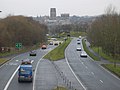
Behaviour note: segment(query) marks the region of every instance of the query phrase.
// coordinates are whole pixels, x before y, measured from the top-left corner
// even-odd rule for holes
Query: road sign
[[[16,48],[22,48],[22,43],[16,43],[15,47],[16,45]]]

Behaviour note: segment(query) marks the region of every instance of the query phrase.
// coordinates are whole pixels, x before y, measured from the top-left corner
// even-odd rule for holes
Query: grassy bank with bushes
[[[92,50],[97,53],[105,59],[111,62],[117,61],[115,62],[120,62],[120,60],[115,60],[112,56],[108,56],[108,55],[104,53],[101,47],[92,47]]]
[[[89,51],[87,47],[84,39],[82,39],[82,41],[83,47],[86,53],[94,60],[99,61],[99,58]]]
[[[69,38],[61,44],[53,50],[47,54],[44,58],[47,59],[54,61],[63,59],[64,57],[65,59],[65,53],[64,55],[66,47],[68,46],[71,41],[71,38]]]

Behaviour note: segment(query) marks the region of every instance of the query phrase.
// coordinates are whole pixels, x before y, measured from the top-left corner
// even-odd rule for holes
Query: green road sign
[[[17,43],[15,44],[16,48],[22,48],[22,43]]]

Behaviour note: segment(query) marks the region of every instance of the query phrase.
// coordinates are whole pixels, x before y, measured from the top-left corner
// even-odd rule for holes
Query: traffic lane
[[[84,66],[83,62],[80,62],[80,54],[79,56],[76,52],[78,51],[75,51],[75,47],[72,46],[75,46],[71,44],[71,47],[68,47],[67,51],[68,49],[67,53],[68,51],[67,57],[70,64],[73,70],[81,81],[82,81],[84,86],[87,87],[88,90],[92,87],[92,90],[94,90],[98,88],[97,86],[96,88],[96,85],[100,87],[101,87],[101,83],[96,79],[98,78],[96,78],[92,75],[91,71],[90,71]],[[86,81],[89,83],[91,84],[87,84]]]
[[[10,78],[18,66],[20,65],[21,61],[22,60],[27,58],[37,60],[35,58],[37,57],[31,57],[29,56],[29,52],[25,53],[24,53],[17,56],[11,59],[12,60],[3,65],[0,69],[0,89],[3,90],[7,83]],[[47,50],[44,50],[44,51],[40,49],[36,50],[39,51],[37,52],[41,54],[38,56],[42,56],[42,52],[46,52],[45,51],[47,52]],[[50,50],[55,47],[53,46],[47,48]],[[34,63],[36,63],[35,61]],[[34,65],[33,66],[34,68]]]
[[[72,45],[74,43],[72,43],[70,47],[68,50],[70,51],[67,51],[71,54],[68,54],[69,61],[71,66],[75,72],[82,82],[84,82],[84,84],[88,89],[97,90],[95,89],[100,90],[105,90],[106,88],[111,90],[112,87],[112,90],[114,89],[119,90],[120,86],[119,88],[117,82],[118,84],[119,80],[115,81],[117,80],[112,80],[115,82],[111,83],[111,80],[108,79],[111,78],[117,79],[112,76],[108,78],[107,78],[110,74],[106,72],[108,75],[104,74],[105,71],[102,69],[97,65],[93,62],[91,62],[90,58],[81,58],[79,54],[75,52],[75,47],[72,47],[75,45]],[[108,85],[103,84],[104,80],[103,82],[104,79],[107,83],[106,84]],[[98,75],[96,75],[96,77],[94,72],[98,73]],[[115,86],[114,87],[110,85],[114,84],[113,85]],[[84,63],[88,63],[87,65]],[[77,58],[72,58],[75,57]],[[90,61],[91,63],[88,62]],[[91,69],[89,68],[92,67]],[[116,85],[114,85],[115,84],[116,82]],[[97,70],[94,70],[95,69]],[[106,80],[107,79],[109,80]]]
[[[12,75],[12,72],[14,72],[18,65],[18,63],[16,62],[9,62],[11,63],[7,63],[4,67],[5,68],[1,68],[0,71],[0,90],[4,90],[4,88],[7,82]]]
[[[118,78],[116,78],[116,76],[110,73],[108,73],[108,71],[104,69],[103,68],[103,67],[99,65],[88,56],[87,60],[84,60],[84,58],[81,58],[81,61],[83,61],[86,68],[90,70],[93,75],[98,79],[99,79],[100,82],[104,84],[104,86],[103,90],[107,89],[106,88],[111,90],[116,89],[114,90],[119,90],[120,86],[120,79]],[[81,45],[83,49],[83,45],[81,43]]]
[[[107,71],[102,68],[100,68],[102,67],[98,65],[94,62],[88,57],[87,59],[82,59],[84,63],[85,67],[87,67],[88,70],[92,72],[91,73],[94,77],[98,79],[100,83],[101,81],[102,85],[102,90],[110,89],[111,90],[119,90],[120,88],[120,80],[116,78],[111,74],[107,72],[105,72]],[[100,90],[99,88],[98,90]]]
[[[19,87],[19,90],[24,90],[24,89],[27,90],[32,90],[33,88],[33,83],[30,84],[28,83],[29,84],[23,83],[22,84],[17,82],[18,80],[18,72],[17,72],[11,82],[7,90],[14,90],[18,90]],[[50,50],[52,49],[49,48],[44,50],[41,49],[37,50],[37,56],[29,56],[29,52],[27,55],[29,57],[26,57],[32,60],[34,60],[32,64],[33,66],[34,71],[36,67],[37,62],[38,64],[39,59],[43,57],[43,55],[44,55]],[[23,87],[27,85],[29,87]],[[34,73],[33,71],[33,75],[34,77]],[[53,48],[54,48],[54,47],[53,46]],[[21,85],[22,85],[22,86],[21,87]],[[14,86],[14,89],[13,88]],[[25,88],[26,88],[27,89],[25,89]]]
[[[68,86],[69,88],[69,86],[73,87],[74,90],[76,89],[77,90],[84,90],[83,86],[81,84],[76,78],[76,77],[71,70],[68,65],[65,59],[57,61],[55,61],[55,65],[56,64],[58,68],[58,72],[62,72],[62,79],[64,83],[62,84],[65,84],[61,86],[66,86],[64,85]],[[71,84],[68,83],[71,82]],[[65,83],[64,81],[65,79]],[[67,85],[67,84],[68,84],[69,85]]]
[[[21,58],[25,55],[23,54],[18,55],[20,56],[17,56],[10,61],[4,64],[5,65],[1,67],[0,70],[0,89],[3,90],[11,76],[12,76],[13,73],[19,65],[19,64],[21,60],[18,60],[20,57],[21,55]],[[16,58],[18,57],[18,59]]]

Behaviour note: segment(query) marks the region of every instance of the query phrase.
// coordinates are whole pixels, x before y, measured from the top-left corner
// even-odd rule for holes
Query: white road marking
[[[18,62],[20,60],[15,60]]]
[[[101,83],[104,83],[102,82],[104,81],[100,80]]]
[[[83,64],[84,66],[84,62],[80,62]]]
[[[14,63],[12,62],[7,65],[18,65],[18,63]]]
[[[83,88],[84,90],[88,90],[87,89],[78,78],[74,72],[69,64],[68,60],[67,59],[67,58],[65,58],[68,65],[73,74],[79,83]],[[66,53],[65,52],[65,57],[66,57]]]
[[[4,89],[5,90],[7,90],[11,82],[18,70],[20,66],[17,67],[17,68],[7,83]]]
[[[94,75],[94,73],[92,71],[91,73]]]
[[[89,67],[85,66],[86,69],[89,69],[87,68]]]
[[[35,62],[33,61],[35,60],[31,60],[31,63]]]

